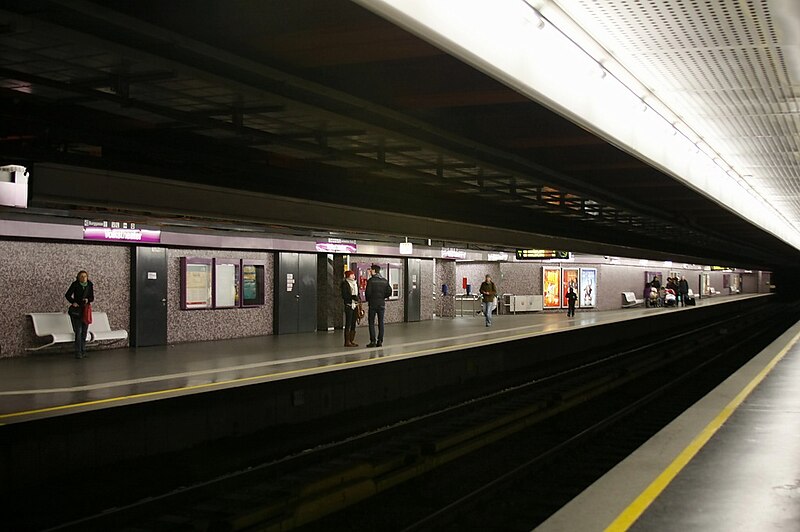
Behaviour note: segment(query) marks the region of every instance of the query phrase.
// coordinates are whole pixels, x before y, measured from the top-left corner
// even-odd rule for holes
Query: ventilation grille
[[[794,225],[800,228],[800,115],[800,78],[793,87],[786,60],[800,61],[800,57],[784,57],[797,52],[798,48],[782,47],[774,17],[790,18],[780,21],[779,27],[800,27],[800,9],[793,13],[770,13],[767,1],[743,0],[556,0],[557,4],[701,136],[768,201]]]

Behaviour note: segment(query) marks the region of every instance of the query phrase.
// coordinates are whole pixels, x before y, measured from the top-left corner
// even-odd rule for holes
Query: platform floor
[[[369,336],[365,327],[359,328],[356,340],[359,348],[342,348],[342,331],[259,337],[152,347],[91,350],[87,359],[76,360],[69,353],[37,353],[22,357],[0,359],[0,425],[171,397],[349,368],[360,365],[382,363],[542,335],[573,328],[588,327],[655,315],[690,311],[695,308],[765,295],[743,294],[698,300],[698,307],[648,309],[634,308],[609,311],[577,311],[574,318],[567,318],[565,313],[541,312],[496,316],[492,327],[486,328],[482,316],[438,319],[414,323],[388,324],[383,348],[365,348]]]
[[[536,532],[626,530],[641,532],[800,531],[800,326],[799,322],[741,369],[537,528]]]

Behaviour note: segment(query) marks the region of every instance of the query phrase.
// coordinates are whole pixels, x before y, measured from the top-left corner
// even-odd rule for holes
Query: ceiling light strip
[[[422,37],[479,69],[629,151],[800,250],[800,232],[750,187],[745,188],[713,159],[720,156],[690,129],[679,126],[681,133],[672,134],[673,126],[678,120],[655,112],[646,101],[650,93],[634,79],[621,79],[624,74],[601,75],[613,62],[609,57],[599,61],[584,51],[598,48],[597,44],[569,39],[530,6],[552,4],[545,0],[494,0],[490,2],[478,0],[356,0],[356,2]]]

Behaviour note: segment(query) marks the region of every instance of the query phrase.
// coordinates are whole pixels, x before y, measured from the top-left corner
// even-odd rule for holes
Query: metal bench
[[[92,342],[111,340],[124,340],[128,338],[128,333],[125,329],[115,330],[111,329],[108,318],[107,313],[103,312],[92,312],[92,323],[89,324],[88,331]]]
[[[622,302],[622,308],[629,308],[641,305],[644,303],[644,299],[637,299],[634,292],[621,292]]]
[[[75,338],[70,318],[68,314],[64,312],[51,313],[33,313],[29,314],[33,323],[35,334],[40,337],[51,337],[50,343],[41,346],[26,348],[29,350],[39,350],[53,345],[59,343],[70,343],[74,342]]]

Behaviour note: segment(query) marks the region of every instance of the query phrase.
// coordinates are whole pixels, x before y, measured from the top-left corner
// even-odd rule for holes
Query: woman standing
[[[65,295],[66,299],[71,303],[68,313],[70,316],[75,337],[75,358],[85,358],[85,343],[88,330],[88,324],[84,319],[84,314],[86,306],[94,301],[93,283],[88,280],[88,273],[82,270],[77,274],[76,279],[70,286]]]
[[[345,316],[344,337],[344,347],[356,347],[359,345],[354,343],[356,324],[356,310],[359,300],[358,288],[355,279],[355,273],[349,270],[344,273],[345,277],[341,284],[341,296],[343,300]]]

